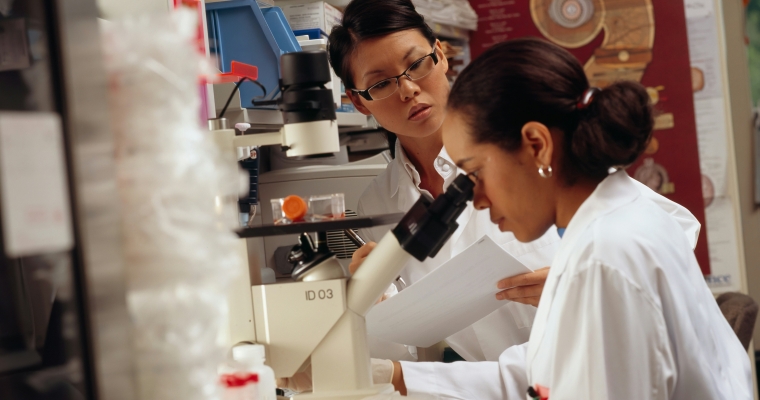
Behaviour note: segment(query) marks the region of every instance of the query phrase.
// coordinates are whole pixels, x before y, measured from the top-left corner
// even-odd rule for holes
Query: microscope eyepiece
[[[460,174],[450,185],[446,192],[447,195],[451,195],[452,201],[457,204],[465,203],[473,199],[473,191],[475,184],[467,175]]]
[[[468,201],[472,200],[474,183],[468,176],[461,174],[449,185],[446,191],[435,199],[432,203],[422,195],[393,230],[395,236],[404,250],[420,261],[428,257],[434,257],[440,249],[458,227],[456,220],[465,208]]]

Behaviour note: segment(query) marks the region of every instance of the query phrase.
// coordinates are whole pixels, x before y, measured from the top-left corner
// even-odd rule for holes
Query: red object
[[[221,376],[220,379],[222,385],[229,388],[234,387],[242,387],[250,383],[256,383],[260,380],[257,374],[247,373],[236,373],[234,374],[226,374]]]
[[[653,133],[661,145],[655,155],[645,155],[627,170],[632,177],[644,158],[650,157],[667,171],[670,182],[674,183],[675,191],[665,196],[688,209],[702,225],[695,253],[703,274],[710,275],[710,264],[706,234],[707,230],[705,219],[703,196],[692,88],[684,3],[680,0],[668,1],[651,0],[651,12],[654,18],[654,39],[651,54],[645,58],[648,62],[640,82],[646,87],[664,87],[659,93],[660,101],[655,108],[660,112],[673,114],[674,128],[657,130]],[[516,38],[530,36],[546,39],[535,24],[530,9],[531,1],[469,0],[479,17],[478,30],[472,34],[470,44],[473,60],[493,44]],[[585,65],[595,54],[597,59],[604,56],[602,46],[607,32],[603,28],[590,42],[577,48],[567,49]],[[609,7],[620,6],[621,0],[601,0]],[[635,49],[631,49],[630,57],[636,57]],[[631,1],[638,5],[642,1]]]
[[[535,387],[536,391],[538,394],[541,400],[549,400],[549,393],[550,393],[549,389],[540,385],[536,384]]]
[[[224,83],[235,82],[239,81],[243,77],[252,80],[257,80],[258,76],[258,68],[255,66],[235,61],[231,61],[231,72],[216,75],[218,80],[214,83]]]

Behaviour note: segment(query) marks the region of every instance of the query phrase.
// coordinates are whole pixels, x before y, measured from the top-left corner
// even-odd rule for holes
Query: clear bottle
[[[241,365],[246,371],[258,375],[258,382],[257,386],[258,390],[258,400],[276,400],[276,384],[274,372],[271,367],[264,364],[266,359],[265,346],[257,344],[238,345],[232,349],[233,360]]]

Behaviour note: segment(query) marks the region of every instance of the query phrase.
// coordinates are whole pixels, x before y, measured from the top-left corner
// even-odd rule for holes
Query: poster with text
[[[567,49],[581,61],[592,86],[603,88],[619,80],[634,80],[645,86],[659,114],[656,119],[654,136],[644,155],[628,169],[628,173],[654,190],[689,209],[703,226],[695,253],[704,274],[710,275],[710,262],[708,250],[698,144],[695,120],[693,92],[684,4],[682,0],[657,1],[647,0],[469,0],[479,17],[478,28],[471,37],[471,50],[473,59],[494,44],[518,37],[531,36],[544,38]]]

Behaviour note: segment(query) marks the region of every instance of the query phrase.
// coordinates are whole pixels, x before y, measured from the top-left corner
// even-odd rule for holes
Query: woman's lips
[[[417,104],[410,110],[409,114],[408,119],[412,121],[417,121],[422,120],[426,118],[430,115],[432,108],[430,105],[424,104]]]

